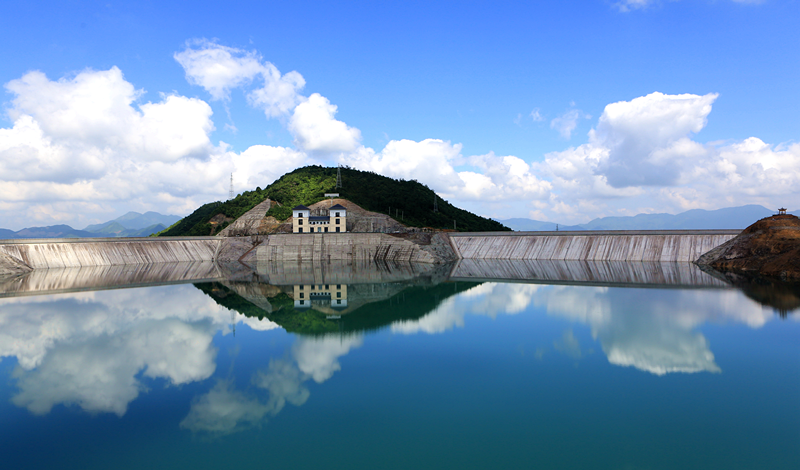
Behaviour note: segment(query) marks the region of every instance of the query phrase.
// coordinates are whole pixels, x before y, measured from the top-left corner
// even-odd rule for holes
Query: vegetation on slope
[[[341,168],[343,188],[335,189],[337,168],[307,166],[286,174],[266,188],[246,192],[227,202],[215,202],[204,205],[170,229],[159,234],[165,236],[192,235],[208,235],[216,233],[228,224],[211,225],[211,219],[219,213],[234,220],[269,197],[283,206],[272,209],[266,214],[283,221],[290,216],[291,208],[297,205],[310,205],[325,199],[324,194],[334,192],[367,210],[386,214],[407,226],[453,229],[455,224],[457,231],[493,231],[510,230],[500,223],[471,213],[456,207],[444,200],[438,198],[438,212],[433,212],[435,193],[426,186],[414,180],[397,180],[373,173],[347,168]]]

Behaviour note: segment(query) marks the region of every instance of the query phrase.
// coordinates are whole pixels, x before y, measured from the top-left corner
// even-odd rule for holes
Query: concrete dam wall
[[[459,259],[490,259],[624,261],[693,262],[703,254],[738,235],[739,230],[694,230],[670,231],[605,231],[583,232],[508,232],[486,233],[450,233],[451,244]]]
[[[251,265],[262,266],[266,263],[301,262],[330,263],[334,260],[343,260],[354,265],[360,260],[375,260],[408,263],[441,263],[464,259],[556,260],[663,262],[692,262],[705,253],[737,235],[738,231],[697,231],[532,232],[451,233],[394,235],[375,233],[282,234],[266,236],[253,250],[254,239],[247,237],[188,237],[12,240],[0,241],[0,276],[21,274],[32,269],[38,269],[215,261],[235,261],[241,259]]]
[[[0,263],[8,269],[36,269],[147,264],[213,261],[221,242],[220,238],[208,237],[167,237],[161,238],[74,239],[8,240],[0,243]]]
[[[729,287],[730,284],[705,273],[694,264],[681,262],[656,262],[558,260],[461,259],[454,265],[449,277],[450,281],[498,281],[507,282],[519,281],[529,283],[631,287],[657,286],[690,287]]]
[[[295,234],[273,235],[256,248],[256,260],[259,265],[275,261],[297,261],[328,262],[332,260],[381,260],[420,263],[436,263],[442,261],[423,246],[401,238],[381,233],[330,233],[328,234]]]

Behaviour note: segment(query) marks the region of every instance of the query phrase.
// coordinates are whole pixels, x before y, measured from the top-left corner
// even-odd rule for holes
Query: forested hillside
[[[286,174],[269,186],[242,193],[230,201],[210,203],[202,206],[190,215],[159,235],[166,236],[193,235],[207,235],[218,233],[227,223],[212,225],[210,220],[219,214],[234,220],[267,198],[277,201],[283,207],[270,210],[269,214],[283,221],[291,215],[291,208],[300,204],[309,205],[324,199],[324,193],[338,192],[341,198],[349,200],[367,210],[387,214],[391,208],[390,216],[407,226],[453,229],[454,223],[457,231],[491,231],[510,230],[498,222],[476,215],[452,205],[446,201],[438,198],[438,212],[433,211],[435,193],[424,185],[416,181],[397,180],[373,173],[347,168],[341,169],[343,187],[335,190],[337,169],[318,166],[308,166]]]

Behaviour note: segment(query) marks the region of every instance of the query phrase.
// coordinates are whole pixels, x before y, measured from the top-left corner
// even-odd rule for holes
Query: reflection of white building
[[[347,309],[347,285],[341,284],[321,284],[319,285],[297,285],[293,286],[294,300],[294,308],[299,309],[310,308],[315,302],[319,305],[329,306],[334,309]]]
[[[340,204],[336,204],[326,211],[328,215],[311,215],[311,209],[303,205],[299,205],[293,208],[293,233],[317,233],[340,232],[346,232],[346,221],[347,209]]]

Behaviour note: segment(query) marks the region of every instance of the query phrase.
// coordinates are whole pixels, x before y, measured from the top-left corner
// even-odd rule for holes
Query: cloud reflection
[[[56,404],[75,405],[89,412],[108,412],[123,416],[128,405],[146,388],[137,376],[166,379],[170,384],[178,385],[206,379],[214,373],[216,353],[212,339],[217,332],[229,333],[231,321],[240,322],[245,318],[217,305],[211,298],[199,294],[191,284],[182,285],[63,294],[49,296],[0,299],[0,357],[16,357],[18,366],[14,373],[19,391],[12,399],[13,403],[37,414],[47,414]],[[259,322],[265,328],[278,327],[270,322]]]
[[[392,332],[406,334],[423,333],[441,333],[456,327],[464,327],[466,314],[483,315],[493,318],[501,314],[515,314],[532,307],[542,307],[549,315],[563,318],[589,326],[593,337],[599,341],[610,363],[622,366],[629,366],[658,375],[676,372],[720,372],[706,338],[694,329],[705,323],[735,322],[758,328],[774,317],[770,309],[766,309],[744,297],[738,290],[728,289],[711,290],[689,289],[643,289],[525,284],[486,283],[444,301],[438,308],[419,320],[398,322],[391,325]],[[554,341],[554,348],[576,359],[582,356],[580,345],[570,328],[562,336]]]
[[[199,397],[193,402],[189,413],[180,426],[191,431],[219,435],[237,432],[265,422],[268,416],[274,416],[282,410],[287,402],[295,406],[301,406],[308,400],[310,393],[303,383],[311,379],[320,384],[331,378],[335,372],[341,369],[338,359],[363,344],[363,335],[329,335],[320,337],[299,337],[291,349],[291,358],[271,360],[267,369],[255,372],[250,380],[257,390],[252,390],[250,394],[234,390],[231,382],[220,382],[206,394]],[[260,391],[266,391],[268,396],[260,397]]]

